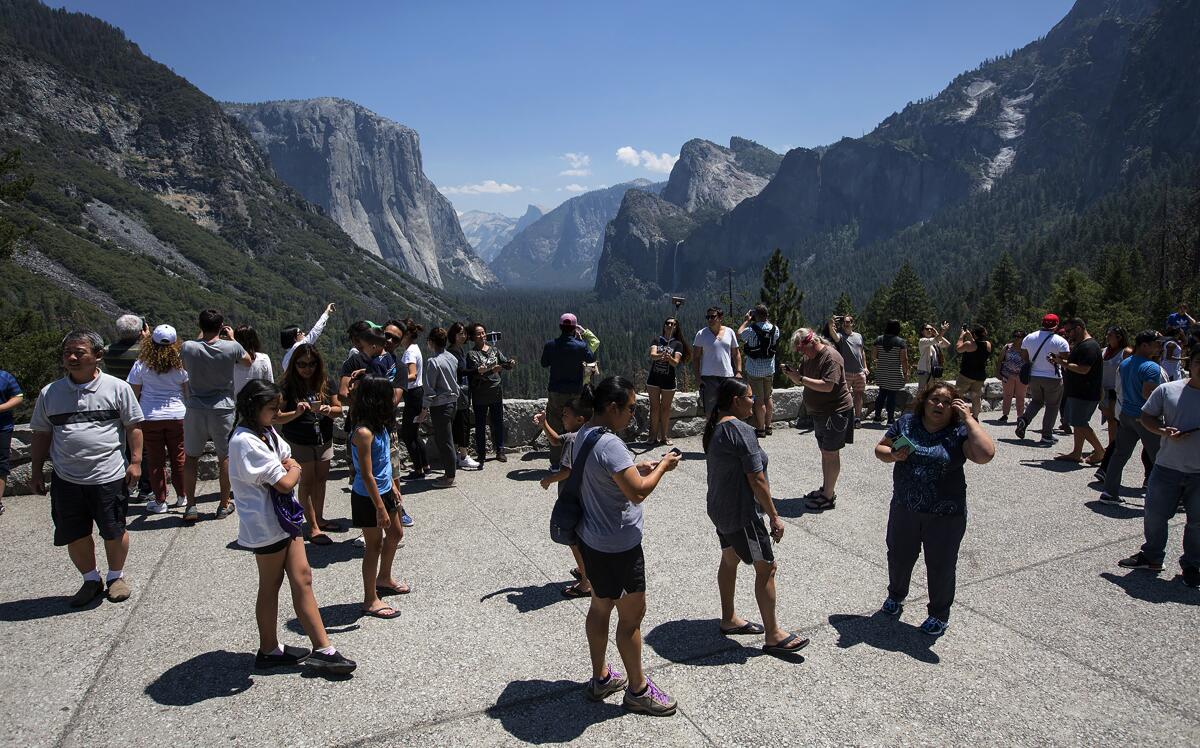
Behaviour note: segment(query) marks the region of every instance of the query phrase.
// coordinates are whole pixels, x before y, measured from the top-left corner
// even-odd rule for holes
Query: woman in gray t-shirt
[[[763,650],[773,654],[789,654],[806,646],[810,641],[780,627],[776,620],[775,563],[772,544],[782,541],[784,524],[774,505],[766,473],[768,458],[760,446],[753,427],[745,421],[753,415],[754,399],[751,388],[740,379],[727,379],[718,388],[716,407],[707,422],[703,438],[707,467],[707,512],[716,529],[721,549],[718,582],[722,611],[720,629],[724,635],[766,635]],[[739,561],[753,565],[756,573],[755,589],[763,624],[748,621],[736,614],[734,601]],[[763,518],[764,513],[769,517],[769,530]]]
[[[617,435],[627,427],[637,406],[633,383],[621,377],[608,377],[593,388],[585,384],[579,399],[594,410],[591,421],[578,431],[571,448],[572,471],[582,471],[580,495],[583,511],[582,520],[578,528],[579,548],[593,589],[586,627],[593,672],[587,687],[589,699],[600,700],[625,688],[624,705],[628,710],[662,716],[674,714],[677,702],[648,679],[642,670],[640,625],[645,612],[645,579],[642,546],[642,504],[656,487],[664,474],[676,468],[680,456],[673,451],[657,461],[634,463],[632,455]],[[606,655],[612,609],[618,610],[616,642],[629,677],[606,664]],[[581,460],[582,450],[593,444],[591,453]]]

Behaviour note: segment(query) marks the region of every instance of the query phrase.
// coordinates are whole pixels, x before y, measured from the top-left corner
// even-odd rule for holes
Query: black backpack
[[[776,357],[778,345],[781,336],[779,327],[775,325],[769,333],[765,332],[761,324],[753,321],[749,327],[755,332],[757,343],[753,346],[747,346],[746,351],[747,356],[754,359],[772,359]]]
[[[608,430],[604,428],[594,428],[585,438],[572,462],[570,475],[562,484],[561,489],[552,510],[550,521],[550,538],[556,543],[566,545],[574,545],[579,543],[577,528],[582,520],[583,513],[582,500],[582,481],[587,461],[596,443]]]

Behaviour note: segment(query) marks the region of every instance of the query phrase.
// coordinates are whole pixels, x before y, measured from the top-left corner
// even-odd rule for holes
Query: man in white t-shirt
[[[1021,343],[1021,354],[1024,361],[1031,364],[1031,377],[1027,391],[1030,398],[1030,405],[1026,407],[1023,416],[1017,420],[1016,431],[1017,438],[1024,439],[1027,427],[1044,406],[1040,442],[1044,447],[1054,443],[1053,428],[1057,418],[1063,391],[1062,373],[1056,361],[1058,354],[1069,354],[1070,347],[1066,340],[1055,332],[1060,320],[1056,314],[1048,313],[1042,318],[1042,329],[1026,336]]]
[[[716,406],[718,389],[722,381],[741,374],[741,357],[736,334],[732,329],[722,325],[723,313],[720,308],[712,307],[706,311],[706,327],[697,332],[693,345],[693,359],[695,372],[700,382],[701,394],[706,415],[711,413]]]

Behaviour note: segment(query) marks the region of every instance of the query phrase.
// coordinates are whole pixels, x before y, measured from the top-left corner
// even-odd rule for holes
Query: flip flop
[[[765,629],[762,625],[751,621],[748,621],[741,626],[731,629],[721,628],[721,634],[726,636],[743,635],[756,635],[764,633]]]
[[[409,594],[411,591],[411,586],[405,584],[403,589],[377,585],[376,590],[377,594],[382,596],[387,595],[400,595]]]
[[[324,532],[344,532],[345,528],[340,523],[329,521],[330,522],[318,523],[319,529]]]
[[[579,589],[579,584],[577,583],[561,589],[563,596],[567,598],[590,598],[592,594],[590,590],[585,592]]]
[[[389,606],[384,607],[372,610],[362,610],[362,615],[387,620],[394,619],[400,616],[401,612]],[[391,613],[386,613],[383,611],[391,611]]]
[[[308,538],[309,542],[314,545],[325,546],[334,544],[332,540],[328,535],[322,534],[317,535],[313,535]]]
[[[776,655],[785,655],[795,653],[807,646],[810,642],[808,638],[800,639],[797,634],[791,633],[788,637],[773,645],[768,644],[764,644],[762,648],[765,653]]]

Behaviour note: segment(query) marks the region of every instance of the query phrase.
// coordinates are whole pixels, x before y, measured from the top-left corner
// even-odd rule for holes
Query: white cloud
[[[479,183],[450,187],[439,188],[442,193],[450,195],[507,194],[522,191],[521,186],[502,183],[489,179]]]
[[[561,159],[567,162],[569,168],[560,172],[558,176],[581,177],[591,176],[590,164],[591,160],[589,155],[581,153],[569,152],[560,156]]]
[[[592,173],[590,169],[567,169],[559,172],[559,176],[576,177],[583,177],[590,176]]]
[[[562,188],[564,191],[574,193],[580,193],[585,192],[589,190],[589,188],[583,185],[575,183],[570,184]]]
[[[616,157],[619,162],[634,167],[641,167],[651,172],[658,173],[669,173],[679,156],[666,153],[656,154],[647,150],[639,150],[629,146],[623,146],[616,151]]]

